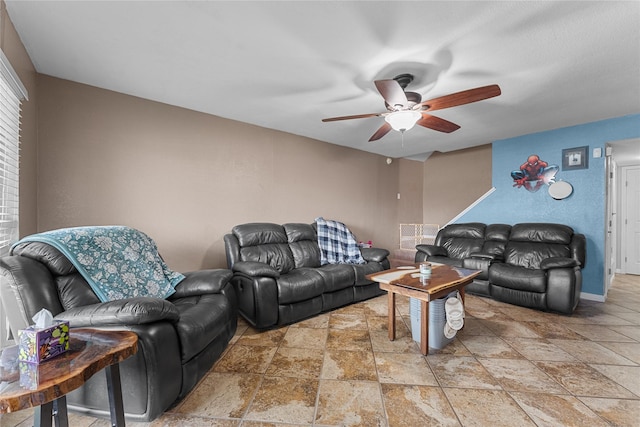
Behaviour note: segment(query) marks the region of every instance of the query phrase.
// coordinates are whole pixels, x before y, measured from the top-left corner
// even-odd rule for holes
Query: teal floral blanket
[[[124,226],[93,226],[60,229],[27,236],[15,244],[14,247],[23,242],[43,242],[55,247],[67,257],[89,284],[100,300],[104,302],[144,296],[166,298],[175,292],[174,288],[185,277],[181,274],[170,270],[159,254],[155,242],[143,232]]]

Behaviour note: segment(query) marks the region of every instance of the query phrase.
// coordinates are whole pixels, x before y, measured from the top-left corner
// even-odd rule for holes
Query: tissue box
[[[18,359],[24,362],[37,364],[47,360],[63,353],[69,349],[69,321],[56,321],[54,325],[50,327],[39,329],[33,325],[23,330],[19,330],[19,354]]]
[[[19,369],[20,375],[19,380],[20,386],[21,386],[29,390],[34,390],[38,388],[39,382],[39,369],[38,365],[33,364],[25,362],[19,362]]]

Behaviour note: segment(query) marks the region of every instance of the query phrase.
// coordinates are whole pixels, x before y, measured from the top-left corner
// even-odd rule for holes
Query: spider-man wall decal
[[[514,182],[513,186],[520,188],[522,187],[531,192],[537,192],[544,184],[549,185],[555,182],[555,177],[560,167],[556,165],[550,165],[546,162],[540,159],[538,155],[533,154],[528,157],[527,161],[520,166],[519,170],[515,170],[511,172],[511,176]]]

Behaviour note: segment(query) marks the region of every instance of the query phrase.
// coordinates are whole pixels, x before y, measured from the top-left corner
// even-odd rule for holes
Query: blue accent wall
[[[569,225],[577,232],[585,235],[587,242],[587,255],[586,266],[583,272],[583,285],[582,292],[604,296],[605,227],[606,205],[605,191],[606,185],[604,150],[607,142],[640,137],[640,114],[638,114],[507,139],[494,142],[492,146],[492,184],[496,190],[459,219],[456,223],[471,222],[498,223],[514,224],[524,222],[553,222]],[[573,194],[564,200],[555,200],[549,196],[546,184],[536,192],[530,192],[523,188],[514,187],[511,171],[518,170],[531,154],[536,154],[542,160],[560,167],[555,179],[569,182],[573,187]],[[588,169],[562,170],[562,149],[588,146]],[[602,157],[593,159],[593,148],[602,148]]]

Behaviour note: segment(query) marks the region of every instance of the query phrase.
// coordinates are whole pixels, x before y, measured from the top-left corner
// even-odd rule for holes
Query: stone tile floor
[[[133,427],[186,426],[262,427],[271,426],[567,426],[640,426],[640,276],[618,275],[604,304],[582,300],[574,316],[565,316],[541,312],[467,295],[465,327],[451,344],[424,357],[411,337],[408,299],[399,298],[398,338],[392,343],[387,338],[387,300],[384,296],[337,310],[290,326],[259,333],[241,321],[237,333],[225,354],[185,400],[152,423],[127,423]],[[0,417],[0,426],[32,426],[32,411],[22,411]],[[71,426],[108,427],[109,421],[70,414]]]

